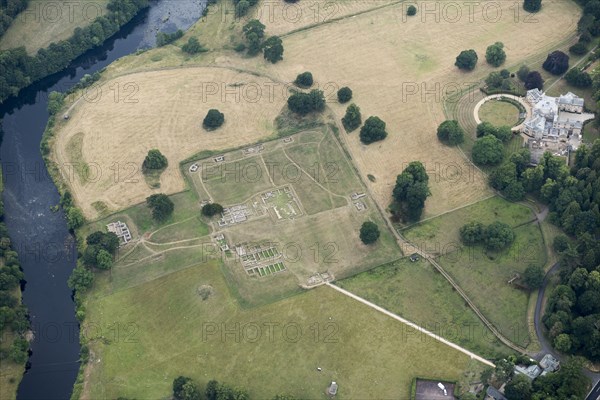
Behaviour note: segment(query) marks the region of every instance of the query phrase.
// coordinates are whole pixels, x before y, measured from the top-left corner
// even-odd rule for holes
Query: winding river
[[[90,74],[101,69],[120,57],[133,53],[139,49],[153,47],[157,31],[172,32],[178,29],[187,29],[200,18],[206,0],[152,0],[150,8],[143,11],[102,46],[88,52],[77,59],[66,69],[23,90],[18,97],[6,101],[0,108],[0,118],[3,118],[4,138],[0,151],[4,183],[5,220],[15,248],[19,253],[26,280],[23,301],[28,308],[35,337],[31,345],[32,351],[27,371],[18,389],[17,399],[69,399],[79,367],[79,326],[74,314],[74,305],[66,282],[76,262],[76,251],[73,237],[69,234],[63,212],[51,212],[51,207],[58,203],[59,195],[46,169],[38,147],[48,118],[47,107],[47,94],[52,91],[63,92],[79,81],[84,74]]]

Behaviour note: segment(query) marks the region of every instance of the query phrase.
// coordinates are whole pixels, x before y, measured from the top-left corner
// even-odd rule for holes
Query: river
[[[52,91],[64,92],[80,80],[82,76],[100,70],[115,60],[143,48],[153,47],[157,31],[172,32],[178,29],[187,29],[202,16],[205,0],[153,0],[150,8],[143,11],[102,46],[91,50],[74,61],[68,68],[25,89],[15,98],[7,100],[0,108],[0,118],[3,118],[4,138],[0,151],[0,158],[3,166],[5,219],[14,247],[19,253],[26,280],[22,301],[28,307],[35,338],[31,344],[32,353],[28,365],[28,369],[18,389],[17,399],[69,399],[79,368],[79,329],[67,280],[76,262],[76,251],[73,238],[68,231],[63,212],[52,212],[50,208],[58,203],[59,195],[46,170],[39,148],[40,141],[48,119],[47,106],[48,93]]]

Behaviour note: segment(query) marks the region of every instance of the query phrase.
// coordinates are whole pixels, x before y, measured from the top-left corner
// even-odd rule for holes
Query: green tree
[[[537,89],[542,90],[544,85],[544,81],[541,75],[538,71],[533,71],[528,74],[528,75],[525,82],[525,88],[528,90]]]
[[[337,95],[338,101],[343,104],[346,103],[352,99],[352,94],[353,96],[352,90],[348,87],[343,87],[338,90]]]
[[[238,18],[245,16],[248,12],[250,7],[250,3],[246,0],[241,0],[236,4],[235,9],[235,13]]]
[[[509,246],[513,243],[515,239],[515,235],[513,229],[508,225],[501,222],[497,221],[487,226],[485,233],[485,237],[484,241],[488,249],[497,251],[505,248]]]
[[[567,236],[563,234],[559,234],[554,238],[553,243],[553,248],[557,253],[561,253],[565,251],[569,248],[569,241]]]
[[[374,243],[378,240],[380,236],[380,232],[378,226],[374,223],[370,221],[367,221],[362,224],[360,231],[360,238],[363,243],[367,245]]]
[[[488,47],[486,51],[486,59],[487,63],[495,67],[498,67],[504,63],[506,59],[506,54],[504,50],[504,44],[500,42],[496,42]]]
[[[512,132],[511,127],[504,125],[499,127],[495,130],[494,135],[495,136],[504,143],[507,143],[513,137],[513,133]]]
[[[472,49],[462,51],[456,59],[455,65],[460,69],[467,70],[473,70],[477,64],[478,58],[477,53]]]
[[[205,390],[205,395],[207,400],[217,400],[219,385],[218,381],[214,380],[210,380],[207,384]]]
[[[143,163],[143,169],[148,170],[162,170],[168,166],[168,162],[166,157],[157,149],[151,149],[148,153]]]
[[[317,89],[312,89],[309,94],[300,92],[295,93],[288,98],[288,108],[293,112],[301,115],[305,115],[312,112],[320,112],[324,109],[325,105],[325,99],[322,91]]]
[[[146,204],[151,208],[153,217],[157,222],[162,222],[169,218],[172,214],[174,210],[174,205],[170,198],[166,195],[161,193],[162,194],[154,194],[146,198]]]
[[[74,207],[70,207],[67,212],[67,224],[68,228],[72,231],[80,227],[85,223],[85,219],[82,213],[78,208]]]
[[[592,86],[593,81],[590,75],[586,72],[581,71],[577,68],[572,68],[565,76],[565,80],[571,85],[578,88],[586,88]]]
[[[196,54],[204,51],[204,49],[197,38],[195,37],[190,37],[187,43],[182,46],[182,51],[183,51],[189,54]]]
[[[407,14],[408,16],[412,16],[416,15],[417,11],[417,9],[414,5],[410,5],[407,9]]]
[[[504,148],[501,141],[494,136],[489,135],[477,140],[474,145],[472,151],[472,157],[474,162],[479,165],[497,165],[503,160],[504,154]]]
[[[437,135],[439,140],[449,145],[456,145],[462,143],[464,140],[464,132],[457,120],[447,120],[440,124],[437,130]]]
[[[211,216],[217,215],[223,212],[223,208],[220,204],[216,203],[209,203],[205,205],[204,205],[202,209],[202,214],[208,217],[213,217]]]
[[[245,37],[248,43],[248,54],[252,56],[258,54],[261,49],[261,41],[264,36],[265,26],[258,19],[253,19],[248,22],[242,29]]]
[[[472,221],[462,226],[459,231],[461,240],[464,244],[469,245],[474,245],[481,242],[485,239],[485,226],[481,223],[476,221]]]
[[[224,121],[224,114],[220,112],[216,109],[210,109],[207,114],[203,121],[203,127],[207,130],[213,130],[218,128],[223,125]]]
[[[423,212],[426,199],[430,194],[428,186],[428,176],[422,163],[417,161],[412,161],[404,170],[401,174],[397,176],[396,183],[392,195],[395,202],[390,208],[395,218],[401,218],[411,220],[418,220]]]
[[[585,42],[580,41],[569,48],[569,52],[575,55],[583,55],[587,53],[588,52],[588,48]]]
[[[496,127],[490,123],[484,121],[477,126],[476,131],[476,136],[478,137],[482,137],[490,134],[495,136],[496,134]]]
[[[523,375],[517,375],[506,385],[505,392],[506,397],[509,399],[530,400],[532,391],[531,382],[528,378]]]
[[[374,142],[383,140],[387,137],[386,126],[385,122],[380,119],[381,118],[374,116],[370,116],[365,122],[360,132],[360,138],[361,142],[368,145]]]
[[[99,269],[108,270],[112,268],[113,262],[113,256],[107,251],[103,249],[102,249],[100,250],[99,250],[96,256],[96,265]]]
[[[50,115],[54,115],[58,113],[63,106],[64,102],[64,96],[61,92],[51,91],[48,97],[48,104],[47,108]]]
[[[262,46],[265,59],[270,62],[274,64],[283,59],[284,48],[283,47],[282,40],[277,36],[272,36],[265,41]]]
[[[72,272],[68,280],[68,285],[71,289],[76,291],[80,291],[88,289],[92,286],[94,280],[94,276],[93,272],[87,269],[82,265],[78,265]]]
[[[567,71],[569,67],[569,56],[561,51],[557,50],[548,55],[546,60],[542,66],[545,70],[555,75],[561,75]]]
[[[299,74],[298,74],[294,82],[297,86],[303,88],[307,88],[313,85],[313,76],[311,72],[304,72]]]
[[[541,8],[541,6],[542,0],[524,0],[523,7],[527,12],[533,13],[538,12]]]
[[[564,353],[568,353],[571,348],[572,344],[571,339],[568,334],[562,333],[557,336],[554,340],[554,346],[557,351]]]
[[[517,77],[523,82],[525,82],[529,73],[530,73],[530,68],[525,65],[522,65],[517,72]]]
[[[524,272],[523,278],[526,285],[531,289],[537,289],[541,287],[544,279],[544,272],[543,268],[537,265],[529,265]]]
[[[351,132],[358,128],[362,124],[362,119],[359,107],[355,104],[350,104],[347,108],[345,115],[342,119],[342,123],[344,127],[347,132]]]

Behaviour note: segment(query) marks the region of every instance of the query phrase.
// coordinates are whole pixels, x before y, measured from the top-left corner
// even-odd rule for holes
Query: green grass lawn
[[[519,109],[514,105],[506,101],[492,100],[484,103],[479,110],[479,117],[484,122],[488,122],[495,126],[515,126],[519,120]]]
[[[530,338],[527,327],[527,312],[529,293],[508,284],[507,281],[517,273],[522,273],[530,264],[544,265],[546,261],[546,251],[540,228],[535,222],[515,229],[516,238],[514,243],[506,250],[499,252],[488,252],[481,246],[468,247],[462,246],[455,251],[446,253],[439,257],[438,261],[446,271],[450,274],[482,312],[507,338],[520,345],[525,346],[530,342]]]
[[[485,326],[472,310],[467,306],[461,296],[453,290],[452,286],[426,261],[411,262],[407,257],[392,263],[384,265],[337,282],[338,285],[358,295],[439,335],[484,357],[493,358],[511,353],[510,349],[501,344]]]
[[[91,362],[88,398],[165,398],[170,396],[173,379],[180,375],[191,376],[202,388],[211,378],[246,389],[252,398],[268,398],[284,393],[300,398],[326,399],[324,391],[332,379],[339,384],[338,398],[409,398],[411,379],[418,375],[443,380],[461,380],[466,370],[475,371],[477,377],[482,365],[470,360],[467,356],[433,340],[416,335],[406,326],[327,287],[321,287],[264,307],[241,309],[225,283],[217,261],[186,268],[135,287],[111,293],[96,285],[87,300],[87,324],[94,323],[95,329],[88,334],[94,358]],[[211,285],[213,294],[204,302],[198,292],[198,287]],[[115,326],[120,328],[118,336],[114,332]]]
[[[459,228],[470,221],[477,221],[487,224],[496,221],[501,221],[513,227],[534,219],[534,214],[530,209],[522,205],[510,202],[500,197],[496,196],[472,205],[409,227],[401,231],[402,235],[412,243],[433,254],[438,254],[460,243]]]

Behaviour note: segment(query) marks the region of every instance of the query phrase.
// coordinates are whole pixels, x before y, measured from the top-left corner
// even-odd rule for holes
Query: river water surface
[[[90,74],[101,69],[117,59],[141,49],[154,46],[157,31],[173,32],[177,29],[187,29],[202,16],[205,0],[152,0],[150,8],[143,11],[101,47],[92,50],[77,59],[68,68],[25,89],[15,98],[7,100],[0,108],[0,115],[3,119],[4,137],[0,152],[3,170],[5,219],[14,247],[19,253],[26,280],[23,301],[29,310],[35,338],[31,345],[32,351],[28,369],[18,390],[17,399],[69,399],[79,367],[79,329],[67,280],[77,260],[73,237],[69,234],[62,211],[54,213],[50,208],[59,202],[59,195],[47,172],[38,147],[48,118],[47,107],[47,94],[52,91],[63,92],[79,81],[84,74]]]

